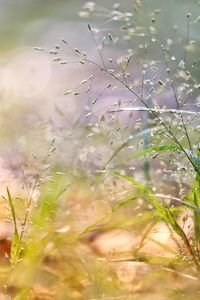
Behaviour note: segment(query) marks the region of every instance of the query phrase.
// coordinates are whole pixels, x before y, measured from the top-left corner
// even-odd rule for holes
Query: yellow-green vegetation
[[[192,214],[187,210],[176,208],[171,209],[157,196],[148,188],[126,176],[118,173],[109,175],[105,186],[102,190],[102,179],[95,183],[95,190],[91,191],[91,180],[84,178],[72,178],[69,174],[65,174],[53,176],[52,181],[43,185],[38,202],[30,205],[29,200],[27,202],[29,206],[22,218],[16,219],[20,212],[14,203],[18,200],[12,197],[8,189],[8,198],[14,223],[14,234],[12,239],[11,252],[9,258],[1,257],[1,289],[3,294],[12,299],[92,299],[109,298],[148,299],[149,295],[158,299],[178,299],[183,296],[192,299],[197,299],[199,290],[198,277],[199,262],[198,257],[198,245],[194,236],[190,235],[189,227],[193,225]],[[195,210],[197,206],[192,206],[191,211]],[[114,191],[115,197],[111,196]]]
[[[200,143],[199,139],[200,75],[199,61],[200,41],[200,1],[155,0],[114,1],[45,1],[49,4],[21,0],[10,6],[7,2],[0,4],[8,21],[12,17],[14,23],[4,22],[0,34],[4,35],[4,45],[0,51],[4,56],[0,68],[2,79],[0,86],[1,107],[0,112],[1,139],[0,162],[0,300],[54,300],[116,300],[120,299],[137,300],[200,299]],[[14,49],[10,49],[11,39]]]

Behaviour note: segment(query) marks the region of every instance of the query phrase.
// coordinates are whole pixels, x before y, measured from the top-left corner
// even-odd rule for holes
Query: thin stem
[[[149,106],[144,99],[140,96],[126,83],[115,75],[115,74],[105,67],[104,62],[103,63],[103,67],[94,61],[91,60],[86,57],[80,52],[79,54],[86,62],[90,63],[95,66],[99,68],[101,72],[105,72],[105,73],[113,78],[117,81],[124,87],[140,101],[152,114],[155,117],[168,133],[169,134],[169,138],[177,144],[185,155],[191,164],[198,175],[200,176],[200,171],[195,164],[192,158],[191,157],[184,148],[170,128],[166,125],[153,108],[149,107]],[[90,25],[88,25],[88,27],[92,34],[93,35]]]
[[[184,130],[188,143],[190,150],[192,150],[192,147],[190,139],[188,133],[185,123],[182,113],[180,113],[182,125],[183,125]],[[172,89],[176,103],[177,103],[177,109],[180,110],[180,106],[179,101],[177,97],[173,81],[172,79],[171,83]]]
[[[21,222],[21,231],[19,236],[19,240],[18,247],[16,252],[17,254],[15,258],[15,265],[17,262],[19,257],[22,240],[25,232],[27,222],[29,217],[31,204],[33,199],[33,195],[36,188],[42,175],[43,171],[42,167],[46,162],[50,155],[52,150],[52,146],[54,145],[55,140],[54,138],[50,145],[47,153],[42,161],[42,163],[39,169],[31,191],[27,190],[28,194],[29,197],[23,222]],[[27,184],[25,184],[26,186],[27,188]]]
[[[96,39],[94,35],[91,27],[89,23],[88,25],[88,28],[91,33],[92,37],[94,41],[100,57],[103,67],[105,68],[105,65],[101,51],[98,44],[97,43]]]
[[[181,120],[184,131],[187,139],[190,150],[192,150],[192,147],[190,139],[188,133],[183,116],[180,109],[181,108],[180,105],[175,89],[174,85],[174,81],[171,75],[171,73],[169,70],[168,74],[170,78],[170,81],[172,90],[177,107],[177,108],[180,112]],[[162,51],[166,67],[166,69],[169,69],[168,64],[166,57],[165,49],[162,46]],[[170,125],[170,129],[171,127],[173,122],[173,118]]]
[[[169,109],[155,108],[151,108],[151,110],[149,108],[141,106],[137,106],[139,107],[126,107],[110,110],[109,111],[110,113],[119,112],[138,111],[152,111],[160,113],[180,114],[183,114],[196,116],[200,116],[200,112],[190,111],[185,110]]]
[[[152,108],[150,108],[144,100],[138,95],[127,85],[125,83],[112,73],[107,71],[108,75],[109,74],[121,83],[126,88],[140,100],[145,106],[154,116],[159,122],[166,130],[170,135],[173,141],[179,146],[186,156],[198,174],[200,175],[200,171],[199,171],[194,163],[191,158],[183,147],[181,143],[179,142],[177,138],[164,122],[161,119]]]
[[[187,58],[187,46],[189,41],[190,33],[191,23],[190,21],[191,13],[188,13],[187,16],[187,25],[186,38],[184,48],[184,62],[186,62]],[[190,10],[191,12],[191,9]]]

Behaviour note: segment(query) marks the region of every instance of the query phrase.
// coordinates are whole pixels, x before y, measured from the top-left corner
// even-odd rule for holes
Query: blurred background
[[[130,100],[130,95],[120,89],[110,91],[102,95],[95,108],[96,112],[100,111],[96,119],[86,120],[85,116],[91,111],[91,99],[100,94],[107,80],[101,76],[95,82],[92,97],[85,93],[78,96],[64,95],[66,91],[79,87],[80,82],[89,76],[95,70],[87,66],[82,66],[72,59],[71,63],[61,64],[54,61],[54,57],[49,52],[59,48],[63,37],[72,47],[83,50],[94,60],[99,60],[98,51],[91,33],[88,29],[88,22],[94,29],[97,42],[102,41],[104,35],[110,33],[114,38],[119,39],[114,46],[108,43],[105,52],[105,57],[115,59],[137,47],[137,61],[132,61],[132,66],[135,82],[141,82],[141,65],[148,62],[158,55],[160,59],[160,49],[156,44],[144,57],[144,49],[140,45],[138,39],[129,29],[125,35],[127,24],[137,25],[137,31],[141,27],[145,34],[150,30],[154,35],[154,26],[156,30],[156,36],[162,44],[169,44],[178,64],[184,58],[184,49],[183,44],[194,40],[195,47],[191,42],[193,54],[192,59],[199,56],[199,34],[200,30],[199,13],[199,2],[194,0],[172,0],[166,1],[152,0],[140,1],[126,0],[117,2],[109,0],[94,1],[72,0],[14,0],[0,0],[0,37],[1,41],[0,54],[0,104],[0,163],[3,179],[8,169],[15,176],[20,171],[20,166],[26,163],[34,152],[37,157],[42,157],[46,151],[51,140],[55,137],[57,141],[57,150],[60,164],[78,164],[77,157],[82,161],[86,160],[87,153],[93,153],[95,159],[101,163],[108,155],[105,151],[105,137],[95,144],[87,142],[90,132],[91,121],[93,125],[93,134],[100,129],[95,127],[104,110],[123,98],[124,102]],[[130,122],[126,114],[119,120],[124,124],[124,128],[128,127],[127,137],[140,114],[134,114],[134,120]],[[114,139],[118,143],[122,142],[124,133],[117,135],[109,130],[104,123],[104,130],[108,140]],[[197,84],[200,76],[199,68],[195,65],[192,71]],[[170,98],[169,94],[165,90],[162,103],[168,102]],[[67,60],[71,54],[62,49],[62,57]],[[192,25],[188,29],[188,13],[192,16]],[[188,65],[193,63],[188,54]],[[88,128],[83,128],[82,124],[87,124]],[[164,76],[161,70],[160,77]],[[189,38],[187,35],[189,29]],[[38,51],[34,50],[35,46]]]

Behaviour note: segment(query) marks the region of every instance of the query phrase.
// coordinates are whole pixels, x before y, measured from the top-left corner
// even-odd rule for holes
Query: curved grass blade
[[[98,225],[104,220],[105,220],[106,217],[111,215],[121,208],[129,204],[138,198],[134,197],[130,197],[132,198],[123,199],[123,200],[118,202],[118,203],[114,205],[112,209],[108,211],[103,214],[98,218],[91,224],[84,229],[79,235],[80,237],[89,232],[95,230]]]
[[[162,128],[161,126],[157,126],[157,127],[148,128],[142,131],[138,132],[133,135],[130,135],[128,139],[116,149],[110,157],[106,162],[103,167],[104,170],[112,160],[117,156],[119,152],[123,149],[132,141],[137,138],[144,136],[149,133],[154,132],[152,131],[156,131]]]
[[[125,160],[124,160],[115,166],[115,167],[119,167],[123,165],[132,159],[140,158],[140,157],[153,153],[157,153],[165,151],[173,151],[177,150],[181,151],[181,150],[178,146],[168,145],[163,145],[165,146],[161,146],[148,148],[142,151],[136,153],[130,156]]]
[[[133,184],[138,190],[140,192],[145,196],[146,200],[147,200],[152,204],[155,209],[157,213],[167,224],[171,225],[171,226],[175,232],[179,235],[187,248],[190,254],[197,269],[200,270],[200,266],[195,254],[193,247],[190,243],[184,231],[181,227],[177,222],[169,208],[166,207],[160,203],[152,193],[151,189],[133,179],[133,178],[122,174],[118,172],[114,172],[115,175]]]
[[[178,114],[176,115],[184,114],[188,115],[199,116],[200,114],[200,112],[191,111],[187,110],[171,109],[153,108],[144,107],[140,106],[142,107],[128,107],[120,108],[112,110],[109,110],[110,113],[124,112],[137,111],[147,111],[151,113],[152,112],[163,113]]]

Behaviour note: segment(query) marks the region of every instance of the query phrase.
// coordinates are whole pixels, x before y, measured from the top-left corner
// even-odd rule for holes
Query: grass
[[[66,54],[70,56],[70,61],[86,68],[86,72],[93,72],[82,80],[78,86],[63,93],[67,97],[77,98],[86,96],[88,103],[80,118],[75,121],[75,128],[81,124],[83,138],[78,132],[77,142],[79,150],[74,155],[73,165],[65,166],[61,151],[56,149],[58,144],[54,138],[43,158],[39,160],[36,154],[31,154],[37,169],[29,179],[24,171],[22,183],[26,196],[21,199],[18,195],[13,195],[9,186],[5,200],[7,204],[13,232],[11,241],[6,237],[1,240],[0,293],[7,299],[137,299],[198,299],[200,291],[199,281],[200,259],[199,249],[200,239],[200,155],[198,128],[198,102],[195,95],[199,79],[192,71],[195,59],[189,51],[191,29],[198,21],[189,14],[186,25],[186,37],[180,36],[177,41],[170,36],[161,44],[162,36],[156,33],[159,29],[159,23],[155,22],[158,12],[147,14],[149,25],[141,24],[143,13],[143,3],[137,0],[134,14],[114,9],[111,13],[107,11],[108,23],[116,20],[119,27],[119,35],[105,31],[102,39],[97,34],[105,29],[97,29],[88,23],[88,28],[97,53],[97,60],[92,59],[89,54],[72,46],[65,39],[61,40],[62,46],[56,46],[56,51],[50,50],[54,63],[64,63]],[[102,109],[98,107],[102,97],[116,92],[120,95],[128,95],[128,100],[119,100]],[[115,47],[121,52],[119,41],[125,44],[122,55],[118,57],[110,50]],[[177,58],[171,52],[173,43],[184,55]],[[59,132],[59,142],[64,143],[69,137]],[[161,101],[167,93],[171,96],[169,105]],[[93,4],[89,3],[85,7],[89,15],[93,12]],[[102,77],[102,93],[95,93],[95,87],[99,86]],[[65,119],[65,115],[60,108],[56,107],[55,112]],[[187,101],[193,101],[194,109],[186,109]],[[106,50],[115,57],[109,59],[105,54]],[[139,121],[131,114],[140,112]],[[136,18],[137,26],[133,25],[134,15]],[[143,56],[139,56],[139,52],[144,50]],[[123,115],[129,113],[127,117],[123,120]],[[40,194],[35,199],[34,192]],[[35,50],[44,51],[40,47]],[[98,8],[94,13],[99,13]]]
[[[194,288],[194,295],[198,294],[197,273],[193,268],[193,263],[198,269],[198,259],[195,246],[189,240],[177,221],[177,217],[181,214],[182,207],[171,208],[161,203],[159,198],[155,196],[151,189],[128,176],[115,172],[109,176],[112,181],[117,179],[117,185],[114,192],[119,192],[114,203],[102,213],[95,215],[95,210],[88,221],[89,225],[85,227],[83,216],[87,216],[89,208],[95,201],[99,202],[101,197],[105,197],[105,193],[109,194],[109,190],[101,192],[100,185],[94,193],[90,189],[90,180],[69,177],[56,175],[52,181],[43,185],[38,205],[34,207],[30,213],[22,241],[13,236],[10,261],[1,265],[2,286],[4,293],[15,299],[77,299],[100,298],[103,292],[105,298],[132,297],[133,290],[136,297],[147,297],[150,287],[153,293],[161,295],[171,294],[179,286],[185,294],[189,293],[188,283]],[[122,232],[133,232],[139,238],[137,251],[130,250],[124,253],[111,252],[98,255],[91,249],[89,236],[98,232],[100,235],[113,230],[122,230]],[[162,223],[161,219],[171,226],[176,235],[176,239],[180,244],[180,249],[164,244],[155,237],[153,229],[158,223],[156,231],[159,235],[159,229]],[[15,200],[8,191],[9,200],[15,219],[18,214],[14,207]],[[193,212],[198,211],[194,203],[191,208],[190,194],[185,202]],[[160,257],[160,252],[152,253],[150,241],[163,251]],[[148,252],[144,254],[142,245],[147,243]],[[122,190],[126,187],[127,193],[126,199],[122,194]],[[20,237],[20,228],[17,224],[17,236]],[[170,287],[166,289],[166,282],[164,278],[168,280]],[[148,201],[154,208],[149,210]],[[141,198],[148,202],[140,203]],[[152,288],[156,283],[156,289]],[[166,234],[161,231],[160,235]],[[67,181],[69,185],[66,190]],[[157,282],[159,277],[159,286]]]
[[[188,284],[193,287],[195,296],[198,292],[198,274],[193,267],[193,263],[198,269],[198,262],[194,246],[187,238],[176,219],[182,208],[169,208],[161,203],[159,199],[155,197],[150,189],[132,178],[118,173],[111,175],[111,178],[119,178],[117,190],[121,182],[121,188],[125,183],[132,197],[122,198],[110,206],[110,210],[94,218],[94,222],[86,227],[80,223],[84,210],[86,215],[95,198],[99,199],[100,191],[94,192],[87,188],[89,182],[84,179],[77,189],[78,179],[71,180],[71,186],[69,190],[65,190],[66,181],[69,181],[69,177],[59,178],[54,178],[54,182],[45,184],[42,189],[42,195],[39,200],[39,205],[33,209],[24,235],[23,242],[20,247],[20,254],[16,263],[9,266],[7,263],[1,266],[1,275],[4,269],[3,282],[8,281],[3,290],[15,299],[76,299],[100,298],[103,292],[105,298],[132,297],[133,290],[136,297],[147,297],[150,288],[154,294],[167,295],[172,293],[179,287],[186,296],[189,292]],[[93,252],[88,239],[89,234],[112,232],[117,229],[126,232],[134,232],[139,239],[136,253],[130,251],[123,253],[111,252],[98,255]],[[157,223],[157,227],[155,233],[159,234],[159,229],[162,223],[161,219],[171,226],[180,245],[180,249],[171,247],[170,242],[162,244],[162,240],[157,240],[153,230]],[[142,198],[151,203],[155,209],[148,209],[147,203],[143,203],[138,211],[138,201]],[[163,251],[160,257],[160,252],[152,253],[150,241]],[[12,252],[16,253],[15,249],[19,249],[13,236]],[[143,246],[147,242],[148,252],[143,252]],[[67,218],[63,209],[72,211]],[[81,200],[84,207],[78,209]],[[134,186],[131,190],[129,183]],[[64,189],[65,193],[58,193]],[[168,288],[165,279],[169,282]],[[161,229],[161,237],[164,234]],[[81,198],[78,193],[82,194]]]

